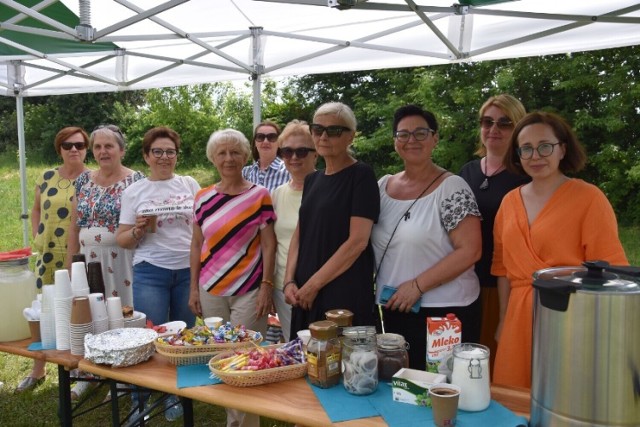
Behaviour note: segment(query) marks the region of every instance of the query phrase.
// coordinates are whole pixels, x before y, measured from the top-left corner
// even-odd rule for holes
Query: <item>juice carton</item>
[[[430,372],[443,374],[450,378],[451,374],[451,364],[447,363],[452,356],[454,346],[461,343],[461,322],[453,313],[449,313],[446,317],[427,317],[426,321],[427,329],[426,357],[427,371]]]

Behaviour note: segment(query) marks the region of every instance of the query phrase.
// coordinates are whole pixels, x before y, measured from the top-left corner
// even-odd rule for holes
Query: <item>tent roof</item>
[[[479,6],[451,5],[452,0],[168,0],[162,4],[155,0],[19,0],[0,0],[0,94],[33,96],[100,91],[128,90],[209,82],[247,79],[256,74],[275,77],[292,75],[427,65],[531,56],[640,44],[640,1],[622,0],[519,0]],[[465,4],[481,4],[487,2],[466,0]],[[329,2],[341,7],[328,7]]]

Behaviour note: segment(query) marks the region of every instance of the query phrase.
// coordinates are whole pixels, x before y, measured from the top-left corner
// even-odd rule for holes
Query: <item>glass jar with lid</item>
[[[343,383],[346,390],[350,393],[356,395],[365,395],[373,393],[377,389],[378,381],[378,359],[376,349],[376,334],[375,327],[371,326],[356,326],[343,328],[343,348],[342,353]]]
[[[341,343],[337,336],[337,326],[335,322],[325,320],[312,323],[309,326],[311,337],[307,346],[308,379],[314,385],[321,388],[328,388],[337,385],[340,378],[341,356]]]
[[[344,309],[333,309],[325,312],[326,319],[332,321],[336,323],[338,327],[338,335],[340,338],[343,334],[342,332],[343,328],[352,326],[353,314],[350,310]]]
[[[36,278],[33,272],[29,269],[28,256],[24,256],[14,259],[7,259],[0,261],[0,294],[3,296],[0,299],[0,342],[9,341],[14,341],[29,338],[31,333],[28,322],[23,314],[23,310],[31,305],[37,294]]]
[[[385,333],[377,335],[378,370],[379,379],[383,381],[391,381],[394,374],[402,368],[409,368],[409,359],[407,349],[407,343],[402,335],[390,333]]]

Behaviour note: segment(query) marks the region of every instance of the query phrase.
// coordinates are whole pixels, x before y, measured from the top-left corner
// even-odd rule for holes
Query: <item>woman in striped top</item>
[[[191,278],[190,308],[197,315],[203,317],[218,316],[234,325],[244,325],[248,328],[266,334],[267,317],[273,306],[272,297],[276,242],[274,223],[276,217],[268,190],[243,178],[242,169],[250,154],[250,144],[243,134],[233,129],[226,129],[212,134],[206,148],[207,157],[215,166],[221,178],[219,182],[201,190],[196,195],[194,205],[195,218],[190,256]],[[259,416],[227,409],[228,425],[259,426]]]
[[[249,142],[240,132],[230,129],[214,132],[207,145],[207,156],[219,172],[220,182],[199,191],[196,195],[194,206],[195,216],[194,231],[191,247],[191,286],[190,307],[198,316],[219,316],[235,325],[242,324],[251,329],[266,332],[266,319],[272,305],[273,274],[276,242],[274,230],[275,215],[268,189],[252,183],[243,178],[241,172],[250,152]]]

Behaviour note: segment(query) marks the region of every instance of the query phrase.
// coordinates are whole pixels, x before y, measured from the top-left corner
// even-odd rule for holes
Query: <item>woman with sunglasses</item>
[[[490,349],[490,364],[492,372],[497,346],[495,335],[499,317],[499,308],[496,277],[490,274],[493,246],[493,231],[494,219],[503,198],[509,191],[529,181],[529,177],[516,174],[506,170],[505,159],[514,125],[526,114],[525,108],[519,100],[506,93],[488,98],[479,110],[480,139],[478,148],[475,153],[480,159],[473,160],[464,165],[459,174],[469,185],[473,192],[483,219],[481,223],[482,241],[482,257],[475,265],[475,271],[480,281],[482,313],[481,332],[479,342]]]
[[[353,111],[343,103],[333,102],[322,105],[315,113],[310,128],[316,151],[325,161],[326,169],[309,174],[305,179],[297,227],[291,239],[283,285],[286,301],[293,306],[292,315],[291,336],[295,336],[297,331],[308,328],[310,323],[325,319],[326,310],[343,308],[353,311],[353,325],[374,325],[373,276],[373,253],[369,239],[373,225],[377,220],[380,207],[375,175],[372,168],[351,156],[350,148],[355,136],[357,123]]]
[[[426,342],[425,317],[444,317],[449,313],[454,313],[462,323],[462,342],[478,342],[480,316],[479,283],[473,268],[481,253],[480,214],[471,190],[465,181],[434,163],[432,154],[439,141],[438,124],[433,114],[415,105],[407,105],[396,109],[393,121],[394,148],[404,163],[404,170],[394,175],[386,175],[378,181],[381,204],[380,219],[373,229],[372,240],[377,262],[376,294],[377,302],[383,306],[382,312],[385,331],[403,335],[409,344],[409,366],[413,369],[426,370]]]
[[[101,125],[91,133],[89,146],[98,165],[98,170],[84,172],[76,179],[76,194],[74,198],[69,234],[67,264],[69,265],[73,254],[80,252],[84,254],[88,262],[93,261],[101,261],[106,297],[119,296],[123,305],[133,306],[132,277],[132,250],[120,248],[116,241],[116,232],[119,222],[122,192],[130,185],[145,177],[141,172],[136,172],[124,166],[121,162],[125,152],[125,142],[123,134],[116,125]]]
[[[32,233],[34,240],[34,247],[37,252],[35,267],[38,289],[41,289],[43,284],[54,284],[54,271],[60,269],[64,269],[67,252],[67,234],[70,223],[72,205],[71,201],[75,193],[74,182],[81,173],[88,170],[84,162],[86,157],[89,138],[86,132],[82,128],[76,127],[66,127],[59,131],[54,140],[55,150],[62,160],[62,165],[56,168],[45,171],[38,179],[36,183],[34,203],[31,216]],[[45,361],[35,360],[31,373],[20,382],[15,391],[19,393],[35,387],[45,379]]]
[[[566,174],[579,172],[586,164],[586,154],[570,126],[560,117],[552,113],[536,112],[526,115],[514,128],[506,158],[508,170],[531,177],[531,182],[509,192],[504,198],[495,219],[494,237],[495,245],[491,273],[498,277],[498,289],[500,300],[500,321],[497,332],[498,346],[493,379],[495,383],[530,388],[531,384],[532,304],[533,295],[532,276],[535,271],[552,267],[578,265],[587,260],[604,260],[616,265],[628,264],[624,250],[618,238],[617,221],[613,210],[605,195],[595,186],[578,179],[570,178]]]
[[[289,181],[290,177],[289,173],[286,169],[283,160],[277,156],[278,150],[278,145],[277,143],[280,132],[278,125],[270,121],[264,121],[256,126],[251,151],[254,163],[243,168],[242,173],[243,178],[250,182],[266,187],[270,192],[279,186]]]
[[[176,175],[175,171],[181,142],[180,136],[172,129],[165,127],[155,127],[145,133],[142,144],[142,152],[145,163],[149,166],[150,173],[146,179],[134,183],[125,189],[122,195],[120,221],[116,235],[117,242],[121,247],[133,250],[133,301],[135,309],[144,313],[154,325],[180,320],[186,322],[188,328],[194,326],[195,316],[189,308],[190,284],[189,257],[194,217],[193,212],[194,197],[200,187],[193,177]],[[177,398],[173,396],[165,401],[165,416],[170,422],[183,414]]]
[[[286,125],[278,141],[280,157],[284,160],[285,167],[291,176],[291,180],[275,189],[272,193],[274,209],[277,216],[274,229],[277,240],[276,263],[274,282],[275,287],[273,300],[280,322],[285,341],[290,341],[291,307],[285,300],[283,289],[285,271],[291,238],[298,222],[298,214],[302,198],[305,177],[314,171],[318,156],[316,152],[308,124],[303,121],[294,120]]]

